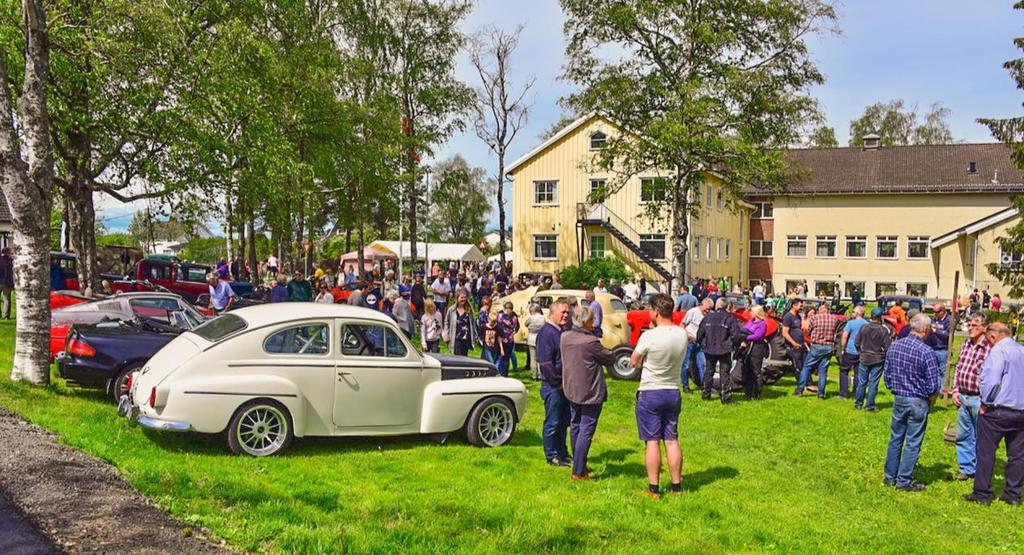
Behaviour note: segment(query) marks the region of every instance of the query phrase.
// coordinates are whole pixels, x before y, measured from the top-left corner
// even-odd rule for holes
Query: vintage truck
[[[129,276],[138,281],[145,281],[164,288],[185,298],[189,303],[194,303],[200,295],[209,294],[209,287],[206,281],[206,275],[214,269],[208,265],[186,262],[181,262],[171,257],[147,257],[136,264],[134,276]],[[253,292],[253,286],[250,282],[232,281],[230,285],[235,294],[242,297],[249,295]],[[121,290],[118,283],[114,283],[112,288],[116,291]]]

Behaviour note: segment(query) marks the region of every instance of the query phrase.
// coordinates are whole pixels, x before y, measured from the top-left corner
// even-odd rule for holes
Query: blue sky
[[[1012,44],[1013,37],[1024,36],[1024,13],[1015,12],[1010,1],[982,0],[851,0],[838,6],[840,35],[827,34],[812,39],[812,57],[826,77],[826,83],[814,90],[829,124],[834,127],[841,146],[847,143],[849,123],[873,102],[900,99],[924,112],[934,102],[940,102],[952,111],[948,121],[955,139],[970,142],[992,142],[988,130],[973,121],[979,117],[1007,117],[1021,114],[1024,97],[1002,66],[1003,61],[1022,55]],[[563,16],[556,0],[480,0],[462,28],[469,34],[486,25],[510,30],[521,24],[525,26],[512,66],[513,81],[519,85],[532,75],[538,79],[530,95],[532,105],[528,123],[511,147],[508,163],[539,144],[538,136],[562,115],[557,100],[572,91],[572,85],[559,80],[564,53]],[[439,160],[456,153],[493,174],[496,160],[469,127],[466,132],[455,136],[436,153]],[[134,209],[107,199],[100,202],[104,217],[127,215],[107,222],[111,227],[126,227]],[[469,84],[475,84],[476,76],[466,56],[461,56],[456,75]],[[491,216],[492,227],[496,225],[496,209]]]

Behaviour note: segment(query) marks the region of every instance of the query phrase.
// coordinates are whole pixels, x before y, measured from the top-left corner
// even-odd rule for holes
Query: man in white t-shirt
[[[655,327],[641,335],[630,359],[633,367],[641,370],[641,377],[637,395],[636,416],[640,439],[646,443],[646,454],[645,458],[648,480],[648,489],[643,494],[656,499],[660,497],[661,443],[664,443],[671,479],[670,491],[674,494],[681,493],[682,454],[678,442],[678,419],[681,407],[680,380],[679,369],[686,353],[688,340],[686,332],[672,321],[674,302],[667,294],[657,294],[650,298],[650,314]]]
[[[695,307],[688,310],[680,325],[685,329],[688,340],[687,350],[681,370],[682,379],[685,391],[690,392],[689,382],[691,378],[698,387],[702,387],[704,373],[706,365],[706,360],[696,339],[697,332],[700,324],[706,315],[714,307],[710,298],[706,298]]]
[[[271,276],[277,276],[278,272],[278,259],[272,253],[268,258],[267,262],[267,266],[268,272]]]
[[[763,283],[759,281],[754,287],[752,291],[753,304],[763,305],[765,296],[765,289]]]
[[[443,315],[446,315],[447,305],[448,299],[451,294],[451,286],[447,278],[441,274],[435,279],[431,285],[431,289],[434,296],[434,302],[438,311]]]

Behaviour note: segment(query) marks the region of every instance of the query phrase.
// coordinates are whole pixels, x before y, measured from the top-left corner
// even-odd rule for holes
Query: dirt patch
[[[0,489],[20,511],[62,550],[73,553],[231,553],[226,547],[206,540],[202,531],[183,525],[142,496],[121,478],[114,467],[56,442],[52,434],[0,408]]]

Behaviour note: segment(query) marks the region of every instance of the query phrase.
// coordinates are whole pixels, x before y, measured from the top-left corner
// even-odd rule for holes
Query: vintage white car
[[[498,446],[508,442],[525,410],[527,388],[518,380],[499,377],[492,363],[471,358],[421,353],[386,315],[366,308],[312,303],[282,303],[249,307],[223,314],[174,339],[131,376],[128,395],[123,396],[119,405],[121,413],[146,427],[159,430],[225,434],[232,452],[262,457],[286,449],[293,437],[428,434],[441,438],[463,429],[471,445]]]

